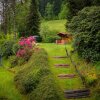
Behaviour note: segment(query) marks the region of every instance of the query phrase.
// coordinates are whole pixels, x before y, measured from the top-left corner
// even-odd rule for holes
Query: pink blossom
[[[19,44],[23,49],[19,49],[16,55],[18,57],[22,57],[26,54],[27,54],[28,51],[26,50],[31,50],[33,45],[35,45],[36,41],[35,37],[33,36],[32,36],[25,38],[23,37],[20,39]]]
[[[22,46],[26,45],[25,44],[25,42],[23,41],[19,41],[19,45]]]
[[[28,40],[31,42],[35,41],[36,40],[34,36],[30,36],[29,38],[28,36]]]
[[[25,49],[19,49],[17,53],[17,57],[23,57],[26,53]]]

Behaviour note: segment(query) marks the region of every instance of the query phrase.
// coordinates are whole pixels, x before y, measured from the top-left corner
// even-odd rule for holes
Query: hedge
[[[92,63],[99,61],[100,61],[100,51],[99,53],[100,49],[100,6],[95,6],[91,7],[87,7],[80,11],[79,12],[76,17],[75,15],[69,23],[68,23],[67,27],[69,31],[73,33],[76,37],[75,38],[74,46],[75,48],[78,52],[79,56],[80,56],[85,59],[86,59],[86,61],[90,62],[94,62]]]
[[[49,68],[48,59],[47,53],[43,50],[45,49],[38,49],[38,50],[34,52],[27,64],[23,65],[25,66],[20,66],[22,67],[20,71],[19,71],[15,77],[14,81],[15,81],[16,86],[21,93],[25,95],[28,95],[29,100],[57,100],[61,100],[53,78],[51,77],[52,75]],[[33,98],[34,96],[34,99]]]

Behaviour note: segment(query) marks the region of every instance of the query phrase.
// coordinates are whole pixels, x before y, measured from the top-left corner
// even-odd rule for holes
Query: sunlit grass
[[[50,21],[43,21],[41,25],[42,26],[44,25],[49,26],[47,27],[51,30],[56,30],[60,32],[66,32],[65,23],[66,25],[66,20],[54,20]]]
[[[40,47],[44,48],[47,52],[49,57],[49,63],[51,67],[52,68],[50,68],[54,76],[56,82],[59,86],[59,87],[62,91],[63,92],[65,90],[73,90],[82,89],[85,87],[82,85],[82,81],[81,80],[75,71],[75,69],[73,65],[71,63],[69,59],[70,58],[62,59],[56,59],[52,57],[57,56],[65,56],[66,54],[65,50],[65,46],[64,45],[60,45],[48,43],[47,44],[43,43],[45,44],[40,44]],[[76,78],[70,79],[61,79],[56,76],[60,74],[76,74],[77,76]],[[77,67],[81,67],[79,68],[84,67],[85,65],[84,61],[81,60],[83,59],[79,59],[77,55],[78,54],[74,54],[72,57],[72,58],[75,62],[76,63],[80,63],[80,65],[80,66],[78,65]],[[56,64],[68,64],[71,66],[68,68],[56,68],[54,65]],[[71,46],[71,44],[69,44],[66,46],[69,52],[73,49]],[[79,100],[95,100],[91,98],[86,98],[84,99],[76,99]],[[62,95],[62,99],[64,96],[65,95]]]
[[[10,72],[6,69],[1,67],[0,70],[0,98],[5,97],[3,98],[8,98],[8,100],[22,100],[22,96],[21,95],[16,88],[14,82],[14,74]]]

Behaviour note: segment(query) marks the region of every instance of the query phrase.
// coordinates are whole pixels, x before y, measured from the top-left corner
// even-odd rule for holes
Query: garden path
[[[54,76],[55,80],[57,84],[60,88],[62,91],[63,92],[66,90],[76,90],[85,88],[82,83],[81,79],[80,78],[76,72],[75,69],[72,64],[69,58],[68,60],[67,58],[65,59],[66,52],[65,50],[65,46],[63,45],[58,45],[51,43],[52,44],[48,43],[47,43],[45,44],[40,44],[40,46],[46,50],[48,54],[49,58],[49,63],[51,67],[51,70]],[[71,45],[67,45],[68,51],[69,53],[72,49]],[[81,99],[76,99],[79,100],[90,100],[90,98],[83,98]],[[63,99],[64,95],[64,93],[62,96],[63,100],[67,100],[64,98]],[[64,58],[62,57],[63,55],[64,57]],[[60,59],[57,59],[58,58]],[[66,64],[68,65],[65,65]]]

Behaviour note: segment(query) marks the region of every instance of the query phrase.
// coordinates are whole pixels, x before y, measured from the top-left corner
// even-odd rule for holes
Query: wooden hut
[[[56,40],[56,44],[64,44],[68,43],[72,41],[72,35],[67,33],[59,33],[57,34],[61,39]]]

